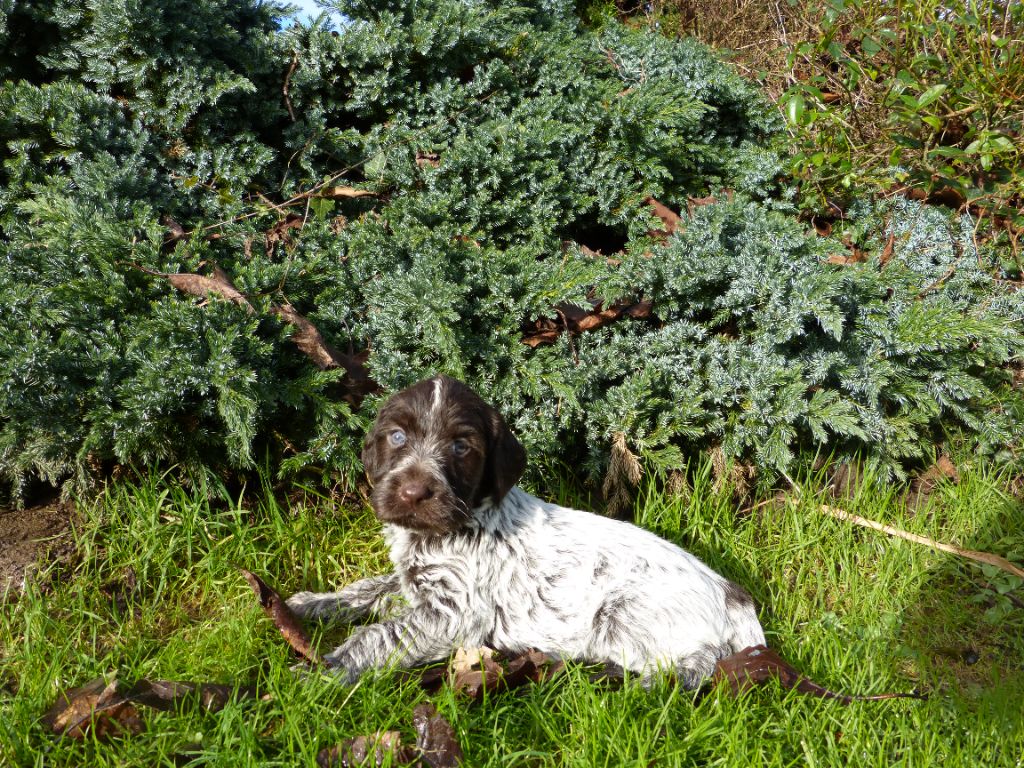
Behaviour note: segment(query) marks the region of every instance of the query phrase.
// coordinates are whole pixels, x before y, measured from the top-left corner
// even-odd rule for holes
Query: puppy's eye
[[[462,457],[468,453],[470,449],[469,443],[466,440],[458,439],[452,443],[451,449],[454,455],[458,457]]]
[[[407,437],[404,431],[400,429],[396,429],[388,434],[388,441],[392,447],[401,447],[405,445],[407,441]]]

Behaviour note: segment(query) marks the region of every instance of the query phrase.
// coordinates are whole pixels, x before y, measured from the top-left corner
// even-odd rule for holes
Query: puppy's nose
[[[403,485],[399,492],[400,499],[407,504],[414,506],[427,499],[433,497],[433,490],[429,487],[427,483],[420,481],[412,481]]]

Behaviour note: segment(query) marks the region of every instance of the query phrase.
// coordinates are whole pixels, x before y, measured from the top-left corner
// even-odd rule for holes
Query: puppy
[[[358,629],[324,660],[349,682],[368,669],[390,665],[414,666],[443,658],[459,647],[490,646],[514,653],[533,648],[566,658],[617,665],[645,677],[659,670],[674,671],[684,686],[696,689],[714,670],[716,661],[744,648],[766,643],[753,602],[745,590],[711,570],[692,554],[634,525],[547,503],[514,486],[525,469],[526,454],[499,414],[463,383],[441,375],[401,391],[385,403],[366,438],[362,458],[373,487],[371,503],[383,526],[395,572],[362,580],[333,593],[298,593],[286,601],[295,613],[306,618],[355,620],[404,602],[399,612]]]

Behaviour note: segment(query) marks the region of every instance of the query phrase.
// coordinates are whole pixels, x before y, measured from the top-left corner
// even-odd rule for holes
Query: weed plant
[[[800,180],[804,205],[818,211],[832,211],[856,193],[916,189],[946,203],[983,209],[1008,228],[1009,271],[1020,275],[1020,235],[1023,224],[1024,169],[1021,142],[1024,114],[1024,5],[1004,0],[975,0],[957,5],[934,0],[831,0],[821,3],[799,0],[770,4],[748,0],[702,3],[691,0],[659,0],[645,4],[600,1],[579,3],[584,19],[595,26],[614,16],[624,16],[670,36],[691,35],[728,54],[743,73],[762,81],[786,118],[792,140],[792,170]]]
[[[845,706],[768,686],[734,699],[721,687],[699,697],[660,679],[648,689],[631,683],[619,688],[593,684],[589,668],[573,665],[552,682],[469,702],[445,688],[431,696],[390,671],[365,678],[354,688],[290,671],[294,660],[237,571],[242,566],[263,575],[286,594],[300,588],[322,590],[387,568],[378,524],[369,511],[298,489],[286,500],[259,489],[231,497],[222,488],[197,486],[190,491],[154,475],[113,486],[95,503],[84,503],[74,535],[80,554],[76,565],[39,573],[22,595],[10,595],[0,618],[0,764],[6,766],[314,766],[318,750],[351,737],[395,728],[412,742],[410,715],[414,704],[429,697],[455,726],[469,766],[1007,766],[1020,766],[1024,750],[1024,671],[1024,618],[1007,590],[1011,611],[997,617],[986,613],[997,602],[993,579],[972,563],[821,515],[823,477],[799,477],[801,497],[738,511],[730,488],[715,490],[709,466],[695,468],[690,490],[673,496],[650,484],[635,505],[636,522],[692,550],[711,565],[752,590],[771,644],[803,671],[831,689],[862,693],[927,688],[931,700],[864,702]],[[964,468],[960,485],[941,485],[927,505],[910,514],[893,490],[867,474],[853,497],[829,503],[921,534],[1024,559],[1020,502],[1007,494],[1000,473],[984,466]],[[38,721],[59,692],[104,674],[128,681],[143,677],[258,685],[265,699],[233,702],[217,713],[189,704],[175,712],[142,711],[146,729],[137,735],[100,742],[55,739]],[[316,643],[336,643],[344,630],[316,631]],[[563,503],[581,504],[567,484],[553,493]]]

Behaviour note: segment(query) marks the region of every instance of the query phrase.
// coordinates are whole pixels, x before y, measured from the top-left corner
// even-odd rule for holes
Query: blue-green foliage
[[[569,3],[490,0],[337,2],[344,24],[280,27],[278,9],[239,0],[0,3],[0,316],[0,474],[9,481],[83,479],[112,462],[161,462],[245,470],[266,455],[289,471],[313,465],[354,477],[360,437],[376,399],[353,411],[343,400],[343,373],[319,370],[288,340],[293,331],[268,310],[289,302],[342,351],[369,351],[368,369],[385,393],[438,370],[464,378],[500,406],[537,459],[583,459],[600,472],[613,434],[622,432],[632,450],[659,467],[680,466],[690,453],[719,444],[727,455],[783,471],[802,450],[865,451],[894,472],[927,454],[943,423],[963,425],[987,448],[1010,444],[1019,437],[1004,364],[1021,354],[1021,302],[989,276],[990,254],[976,251],[972,224],[907,202],[861,207],[849,222],[871,260],[846,267],[826,263],[845,246],[810,234],[789,208],[780,175],[781,128],[764,96],[698,45],[609,25],[599,35],[577,28]],[[522,342],[529,325],[567,304],[589,308],[597,302],[650,301],[653,313],[533,347]],[[148,272],[207,272],[222,267],[252,306],[186,295]],[[650,196],[684,213],[680,230],[665,242],[647,201]],[[376,196],[355,198],[323,193],[332,186],[358,187]],[[687,213],[689,197],[720,197]],[[891,258],[878,259],[892,234]]]

